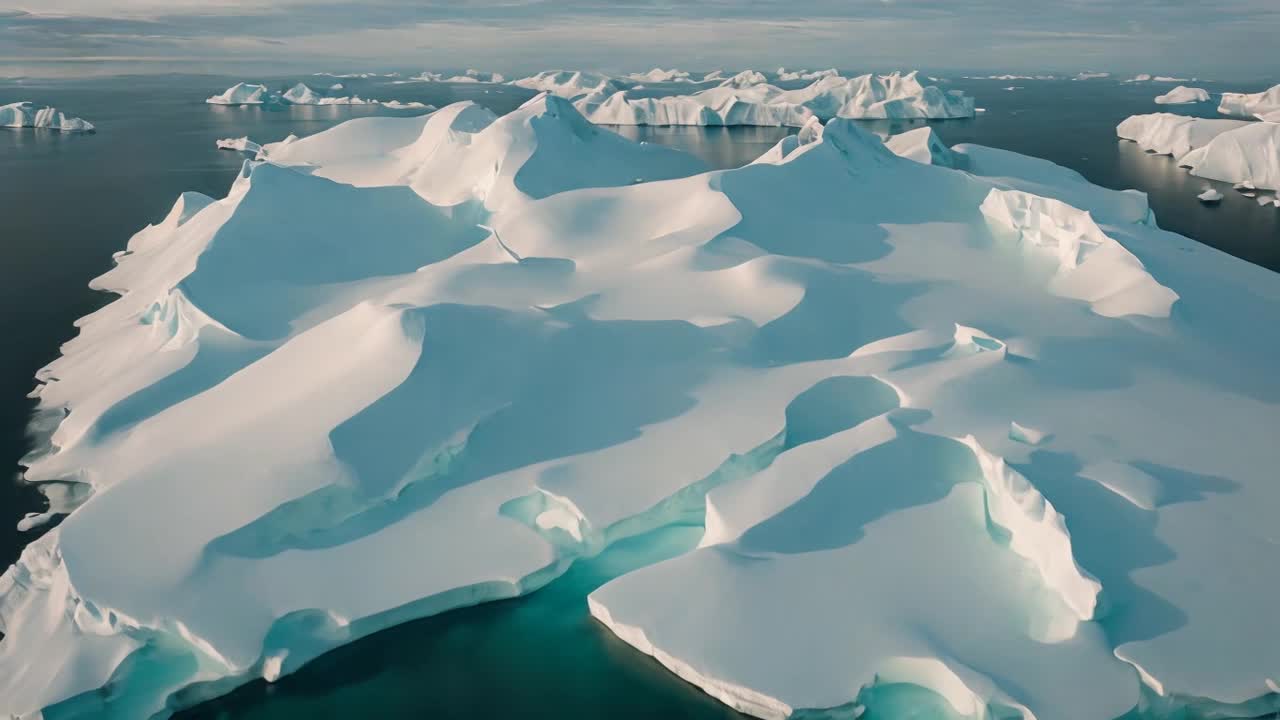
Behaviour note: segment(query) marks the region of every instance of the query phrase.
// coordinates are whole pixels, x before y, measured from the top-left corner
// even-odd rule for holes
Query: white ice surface
[[[1142,193],[1107,191],[1050,162],[973,145],[951,148],[952,168],[905,159],[848,121],[812,122],[749,167],[708,173],[682,152],[629,142],[584,120],[564,98],[543,94],[502,119],[466,102],[421,117],[356,119],[314,136],[266,146],[263,162],[249,162],[223,200],[186,193],[163,221],[139,232],[95,285],[121,297],[78,322],[80,333],[38,377],[41,412],[67,414],[26,472],[32,483],[77,482],[92,492],[0,578],[0,714],[155,716],[259,676],[273,681],[325,650],[408,619],[530,591],[616,540],[673,522],[706,519],[701,548],[610,582],[590,597],[590,611],[624,640],[724,701],[765,718],[807,709],[882,710],[930,696],[953,717],[1115,718],[1139,706],[1167,718],[1190,706],[1208,716],[1257,715],[1277,707],[1280,643],[1277,633],[1280,385],[1276,375],[1280,283],[1274,274],[1157,228]]]

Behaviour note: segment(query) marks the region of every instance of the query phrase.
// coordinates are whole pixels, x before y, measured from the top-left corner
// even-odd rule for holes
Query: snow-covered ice
[[[1157,104],[1188,104],[1208,101],[1210,98],[1209,92],[1201,88],[1191,88],[1180,85],[1154,99]]]
[[[92,132],[96,129],[93,124],[80,118],[72,117],[53,107],[37,105],[31,102],[17,102],[0,106],[0,127],[21,128],[39,128],[70,132]]]
[[[1108,190],[1047,161],[969,144],[942,150],[930,132],[883,141],[846,120],[811,121],[746,168],[709,172],[683,152],[628,141],[586,121],[565,98],[543,94],[501,119],[468,102],[416,117],[360,117],[313,136],[267,145],[220,200],[187,192],[164,220],[139,232],[94,286],[120,297],[78,322],[80,333],[38,377],[39,411],[62,420],[26,472],[67,516],[0,578],[0,715],[156,717],[258,677],[272,682],[328,649],[413,618],[532,591],[615,541],[677,522],[706,525],[700,548],[614,579],[589,597],[589,612],[624,641],[724,702],[757,716],[893,714],[907,703],[950,717],[1092,718],[1262,715],[1280,708],[1276,546],[1280,325],[1280,280],[1272,273],[1158,228],[1142,192]]]

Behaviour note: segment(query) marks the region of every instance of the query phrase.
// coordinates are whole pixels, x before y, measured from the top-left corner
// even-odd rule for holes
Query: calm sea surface
[[[24,100],[50,104],[95,123],[99,132],[86,136],[27,130],[0,130],[0,351],[0,569],[12,562],[35,535],[14,530],[23,514],[43,508],[41,498],[17,482],[19,458],[29,450],[32,377],[74,333],[73,322],[110,299],[87,288],[88,281],[111,267],[111,257],[144,224],[161,220],[180,192],[190,190],[223,197],[244,157],[214,149],[216,138],[247,136],[262,143],[320,131],[355,116],[416,114],[377,107],[296,107],[280,111],[208,106],[203,99],[244,78],[165,76],[98,79],[91,82],[0,81],[0,104]],[[397,627],[331,653],[274,685],[258,682],[183,714],[190,718],[480,718],[501,717],[720,718],[738,717],[619,642],[587,616],[584,596],[620,572],[684,551],[697,542],[698,528],[674,528],[622,543],[530,597],[467,609]],[[1095,184],[1146,191],[1161,226],[1257,264],[1280,271],[1280,209],[1262,207],[1225,186],[1192,177],[1169,157],[1150,155],[1115,137],[1114,126],[1127,115],[1165,110],[1213,117],[1215,103],[1162,108],[1151,101],[1169,86],[1105,81],[956,81],[947,86],[974,94],[986,112],[972,120],[930,122],[946,143],[973,142],[1043,157],[1081,172]],[[746,164],[790,131],[776,128],[631,128],[615,128],[628,137],[685,148],[718,169]],[[365,97],[444,104],[469,98],[503,114],[533,95],[527,90],[502,86],[400,84],[379,80],[297,77],[256,79],[279,85],[303,80],[317,88],[340,82]],[[1227,195],[1218,207],[1203,207],[1193,196],[1211,184]],[[1256,91],[1265,86],[1193,83],[1206,89]],[[879,122],[872,129],[899,133],[918,122]]]

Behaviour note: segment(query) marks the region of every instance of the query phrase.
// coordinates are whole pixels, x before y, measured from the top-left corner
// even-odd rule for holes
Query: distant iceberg
[[[704,78],[694,79],[689,72],[673,68],[671,69],[654,68],[646,72],[629,74],[624,77],[630,81],[642,83],[680,83],[701,82]]]
[[[205,101],[210,104],[227,105],[260,105],[280,102],[280,94],[269,89],[265,85],[240,82],[221,93],[213,96]]]
[[[789,70],[779,67],[774,74],[775,80],[780,82],[793,81],[813,81],[825,77],[832,77],[840,75],[839,71],[834,68],[823,70],[812,71],[804,70]]]
[[[837,117],[854,118],[944,118],[973,117],[975,101],[958,91],[943,92],[935,86],[921,86],[914,72],[904,75],[895,73],[887,76],[865,75],[854,78],[824,75],[807,87],[794,90],[783,90],[771,84],[753,82],[754,78],[726,81],[719,86],[692,94],[653,98],[634,96],[630,91],[594,92],[578,98],[574,107],[595,123],[633,125],[767,125],[802,127],[811,116],[826,120]]]
[[[80,118],[72,117],[53,107],[35,105],[31,102],[18,102],[0,106],[0,127],[21,128],[39,128],[70,132],[94,132],[95,128],[93,124]]]
[[[1110,72],[1104,72],[1085,71],[1076,74],[1072,79],[1077,81],[1097,79],[1104,79],[1112,77]]]
[[[603,74],[583,71],[549,70],[532,76],[511,81],[509,84],[570,99],[591,93],[607,93],[616,92],[622,89],[611,77]]]
[[[1208,101],[1210,98],[1209,92],[1201,88],[1192,88],[1179,85],[1168,92],[1155,98],[1155,103],[1160,104],[1188,104]]]
[[[725,79],[720,82],[721,86],[737,88],[747,88],[768,83],[768,78],[763,73],[752,70],[744,70],[734,75]]]
[[[394,109],[424,109],[432,106],[419,102],[383,101],[373,99],[364,99],[357,95],[345,96],[337,96],[318,91],[303,83],[298,83],[282,93],[271,90],[264,85],[254,85],[243,83],[238,83],[222,93],[209,98],[206,102],[211,104],[226,105],[273,105],[286,106],[290,105],[313,106],[342,105],[380,105]],[[342,91],[342,86],[338,83],[329,92]]]
[[[501,73],[481,71],[474,69],[467,69],[463,74],[447,76],[441,73],[425,71],[416,76],[409,78],[410,81],[442,82],[449,83],[480,83],[493,84],[505,82],[505,78]]]
[[[1256,118],[1261,119],[1269,118],[1280,112],[1280,84],[1258,93],[1247,94],[1243,93],[1223,93],[1218,110],[1222,114],[1237,118],[1252,119]]]

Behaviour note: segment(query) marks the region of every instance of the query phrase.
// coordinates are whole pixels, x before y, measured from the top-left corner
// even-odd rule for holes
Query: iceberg
[[[270,90],[263,84],[248,84],[240,81],[222,93],[208,98],[206,102],[210,104],[227,105],[259,105],[275,103],[281,100],[279,93]]]
[[[1201,147],[1194,149],[1179,160],[1179,164],[1190,168],[1191,174],[1200,177],[1234,183],[1248,183],[1248,187],[1273,190],[1280,190],[1280,124],[1267,122],[1253,122],[1230,132],[1220,134]]]
[[[1197,118],[1167,113],[1130,116],[1117,127],[1118,137],[1135,141],[1147,151],[1175,156],[1179,165],[1190,169],[1195,176],[1235,183],[1247,189],[1280,189],[1280,124],[1254,121]]]
[[[1222,114],[1237,118],[1250,119],[1267,119],[1263,117],[1280,113],[1280,84],[1265,91],[1250,94],[1242,93],[1223,93],[1218,110]]]
[[[532,76],[512,81],[508,84],[571,99],[590,94],[614,93],[622,89],[614,79],[606,75],[591,72],[560,70],[548,70]]]
[[[1209,93],[1205,90],[1201,88],[1191,88],[1180,85],[1168,92],[1155,98],[1156,104],[1186,104],[1209,101],[1210,97]]]
[[[421,73],[408,79],[408,81],[429,82],[464,83],[478,83],[495,84],[505,82],[505,78],[501,73],[481,71],[474,69],[467,69],[463,74],[446,76],[445,74],[427,71]]]
[[[1170,113],[1154,113],[1131,116],[1117,126],[1117,137],[1138,143],[1143,149],[1156,154],[1171,155],[1176,159],[1181,159],[1192,150],[1204,146],[1220,134],[1240,129],[1250,123],[1244,121],[1221,119],[1205,119]]]
[[[921,87],[914,72],[907,75],[894,74],[886,76],[865,75],[855,78],[825,75],[806,87],[788,91],[764,82],[728,80],[718,86],[692,94],[660,97],[637,97],[625,90],[596,91],[577,97],[574,105],[588,119],[601,124],[640,125],[755,125],[803,127],[811,116],[826,120],[837,117],[854,118],[942,118],[973,117],[974,100],[957,91],[943,92],[935,86]]]
[[[643,83],[681,83],[694,82],[689,72],[676,69],[667,70],[656,67],[644,73],[632,73],[625,77],[631,81]]]
[[[1223,199],[1223,194],[1214,188],[1208,188],[1196,196],[1198,200],[1207,204],[1217,203]]]
[[[94,132],[95,128],[93,124],[80,118],[72,117],[53,107],[36,105],[30,102],[17,102],[0,106],[0,127],[21,128],[41,128],[69,132]]]
[[[1097,79],[1104,79],[1112,77],[1110,72],[1082,71],[1070,79],[1078,81]]]
[[[262,149],[261,145],[252,141],[246,136],[245,137],[220,139],[216,141],[216,145],[217,149],[241,152],[255,155]]]
[[[836,68],[815,71],[801,70],[792,71],[780,67],[774,74],[776,81],[782,82],[791,81],[812,81],[820,79],[824,77],[833,77],[841,75]]]
[[[725,86],[735,88],[747,88],[768,83],[768,79],[763,73],[752,70],[744,70],[720,82],[721,86]]]
[[[347,96],[335,96],[317,91],[303,83],[298,83],[282,93],[273,91],[262,85],[251,85],[244,83],[238,83],[223,93],[209,98],[206,102],[211,104],[228,105],[293,105],[316,106],[339,105],[380,105],[393,109],[426,109],[432,106],[419,102],[383,101],[362,98],[357,95]],[[341,91],[343,88],[341,84],[335,84],[329,91]]]
[[[760,718],[896,716],[909,706],[947,717],[1098,718],[1266,715],[1279,709],[1280,644],[1271,630],[1280,577],[1274,558],[1280,400],[1274,370],[1280,335],[1280,282],[1272,273],[1158,228],[1143,193],[1107,190],[1051,162],[969,144],[950,147],[951,167],[936,164],[931,134],[892,143],[932,157],[908,159],[848,119],[814,120],[750,166],[710,172],[687,153],[631,142],[590,123],[564,98],[544,93],[502,118],[465,101],[422,116],[357,118],[312,136],[267,145],[220,199],[185,193],[164,220],[141,230],[93,286],[119,296],[78,322],[79,333],[36,378],[40,411],[61,421],[25,470],[64,518],[0,577],[0,716],[159,718],[256,678],[275,682],[327,650],[417,617],[531,592],[620,540],[678,523],[704,527],[698,548],[619,576],[593,593],[584,609],[624,642],[725,703]]]

